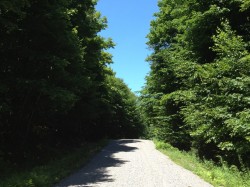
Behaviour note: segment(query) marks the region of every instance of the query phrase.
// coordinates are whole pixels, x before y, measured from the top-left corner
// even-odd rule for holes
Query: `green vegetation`
[[[107,21],[95,8],[96,0],[59,0],[43,1],[21,0],[10,1],[2,0],[0,4],[0,165],[0,169],[15,165],[15,169],[27,167],[29,162],[38,164],[50,159],[62,150],[78,146],[85,142],[99,140],[103,138],[138,138],[146,132],[148,137],[158,139],[182,150],[196,150],[199,157],[223,163],[222,168],[230,172],[238,169],[245,172],[250,166],[250,56],[250,16],[249,0],[213,0],[209,1],[195,0],[159,0],[159,12],[155,14],[156,19],[151,22],[148,45],[153,51],[149,58],[151,70],[146,79],[146,84],[138,99],[121,79],[117,78],[109,66],[113,57],[106,50],[115,46],[112,40],[101,37],[97,34],[107,27]],[[36,168],[29,174],[22,173],[25,183],[20,185],[33,186],[48,177]],[[220,177],[214,181],[219,184],[224,178]],[[213,179],[217,169],[213,169],[214,173],[208,174]],[[55,180],[59,175],[51,173]],[[236,172],[234,176],[244,177]],[[226,169],[224,161],[230,166]],[[68,173],[66,168],[62,173]]]
[[[52,150],[57,150],[66,146],[77,146],[83,142],[99,140],[103,138],[139,137],[143,131],[136,105],[136,97],[122,80],[115,77],[115,73],[107,66],[112,62],[112,55],[105,51],[114,46],[112,39],[105,39],[97,34],[108,26],[105,17],[95,10],[96,0],[90,0],[66,0],[38,1],[26,0],[6,1],[0,1],[0,57],[1,61],[0,70],[0,160],[18,165],[29,159],[39,161]]]
[[[88,143],[83,145],[79,148],[73,149],[68,149],[66,153],[66,151],[57,151],[55,155],[53,155],[54,159],[39,165],[40,166],[34,166],[25,169],[23,168],[14,169],[13,166],[5,165],[5,167],[10,173],[4,177],[4,173],[1,173],[0,184],[1,187],[50,187],[64,178],[74,171],[81,167],[98,151],[106,145],[107,141],[101,141],[98,143]]]
[[[112,56],[106,50],[115,46],[112,40],[101,37],[98,33],[107,27],[107,19],[95,10],[96,0],[57,0],[43,1],[21,0],[10,1],[2,0],[0,4],[0,129],[0,173],[5,175],[7,186],[47,186],[67,174],[78,165],[78,157],[87,150],[93,150],[87,146],[71,155],[69,151],[89,141],[93,142],[106,138],[137,138],[144,132],[136,105],[136,97],[122,80],[117,78],[109,66],[112,61]],[[55,161],[64,154],[68,155],[60,161]],[[49,165],[43,164],[52,159]],[[30,168],[30,170],[24,172],[25,168]],[[82,159],[87,157],[84,153]],[[76,159],[75,164],[71,161]],[[18,173],[12,175],[14,171]]]
[[[172,160],[176,163],[185,168],[191,171],[199,176],[216,187],[246,187],[250,186],[250,171],[239,171],[236,166],[228,166],[223,162],[221,166],[215,165],[213,161],[202,160],[198,158],[194,152],[193,151],[187,152],[178,150],[178,149],[171,146],[170,144],[158,141],[155,141],[156,147],[158,149],[163,153],[167,155]]]
[[[148,37],[148,45],[153,51],[148,60],[151,66],[151,72],[146,78],[147,84],[141,92],[140,101],[140,109],[143,120],[147,127],[149,136],[165,142],[182,150],[196,149],[200,157],[214,160],[216,162],[222,160],[243,170],[250,167],[250,101],[250,48],[249,1],[230,0],[226,1],[214,0],[210,1],[192,0],[161,0],[159,4],[159,12],[155,14],[155,19],[151,23],[151,28]]]

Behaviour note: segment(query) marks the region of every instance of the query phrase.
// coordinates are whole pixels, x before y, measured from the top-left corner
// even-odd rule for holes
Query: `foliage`
[[[115,46],[111,39],[105,39],[97,34],[107,27],[107,19],[95,10],[96,1],[91,0],[79,1],[75,0],[69,1],[65,0],[39,1],[24,0],[8,1],[0,1],[0,57],[1,61],[0,68],[0,158],[16,163],[20,163],[28,158],[40,160],[47,148],[57,148],[66,145],[76,145],[87,140],[96,140],[106,137],[114,138],[123,137],[138,137],[141,130],[139,119],[135,111],[136,103],[136,98],[122,81],[117,79],[107,66],[112,62],[112,57],[106,50]]]
[[[109,118],[108,123],[106,128],[108,131],[107,133],[109,137],[124,138],[137,138],[142,135],[143,131],[143,126],[140,117],[140,115],[137,109],[137,98],[135,94],[131,92],[127,86],[122,79],[117,78],[112,75],[108,75],[106,79],[106,85],[109,87],[108,92],[108,96],[107,101],[111,101],[108,103],[109,107],[108,111],[110,115],[106,114],[104,115]]]
[[[250,181],[249,178],[250,174],[249,170],[245,171],[239,171],[235,165],[229,166],[224,163],[220,166],[216,165],[214,162],[205,160],[200,160],[196,155],[194,151],[188,152],[183,151],[179,151],[178,149],[171,146],[170,144],[158,141],[155,141],[156,147],[158,149],[165,154],[172,160],[183,167],[193,172],[205,180],[213,185],[213,186],[218,187],[224,186],[229,187],[239,186],[240,187],[246,187],[250,185]]]
[[[37,166],[32,166],[26,169],[22,169],[22,172],[19,172],[20,168],[18,169],[12,168],[11,163],[8,167],[11,172],[7,177],[3,177],[5,173],[0,173],[2,174],[0,182],[0,186],[3,187],[50,187],[57,183],[75,170],[80,168],[84,164],[98,151],[107,143],[103,140],[97,143],[89,143],[85,144],[78,148],[72,148],[66,151],[57,150],[55,155],[53,155],[54,159],[50,159],[50,161],[44,163]]]
[[[154,51],[148,59],[152,70],[146,79],[147,83],[141,93],[140,101],[143,120],[148,127],[150,136],[161,140],[181,149],[188,150],[193,147],[197,149],[200,156],[219,161],[219,157],[230,163],[244,168],[249,166],[249,129],[249,85],[250,79],[249,68],[249,8],[246,1],[231,0],[227,1],[219,1],[177,0],[173,1],[163,0],[159,2],[159,12],[155,14],[156,18],[151,23],[148,45]]]
[[[217,147],[217,154],[221,155],[228,160],[235,164],[244,166],[244,163],[247,162],[247,156],[249,153],[249,142],[246,138],[250,132],[249,129],[249,122],[248,118],[249,112],[249,104],[248,100],[249,96],[249,62],[245,61],[241,62],[248,54],[243,41],[241,37],[232,32],[228,22],[222,23],[223,29],[217,29],[217,35],[213,37],[215,45],[214,45],[213,50],[217,52],[218,58],[212,63],[203,66],[203,73],[207,76],[199,75],[203,76],[201,84],[195,91],[198,99],[192,103],[192,105],[183,109],[186,123],[192,127],[192,135],[197,141],[213,144]],[[207,95],[204,95],[204,90]]]

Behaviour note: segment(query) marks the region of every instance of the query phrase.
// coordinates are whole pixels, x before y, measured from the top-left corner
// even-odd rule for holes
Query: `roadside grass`
[[[95,154],[99,151],[107,144],[107,140],[103,140],[97,143],[87,143],[79,148],[71,150],[61,156],[58,159],[52,160],[48,163],[24,170],[25,171],[11,171],[12,174],[3,178],[0,178],[0,187],[50,187],[57,183],[64,178],[81,167]]]
[[[157,149],[166,155],[172,160],[179,165],[191,171],[199,176],[208,182],[216,187],[250,187],[250,171],[239,171],[236,166],[232,166],[230,167],[225,164],[221,166],[216,165],[211,161],[205,160],[203,161],[196,156],[194,152],[190,151],[190,152],[181,151],[177,149],[166,143],[161,142],[155,140],[154,142],[155,144]]]

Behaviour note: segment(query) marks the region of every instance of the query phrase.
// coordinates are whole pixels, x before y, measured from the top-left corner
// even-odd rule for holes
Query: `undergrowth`
[[[216,187],[249,187],[250,185],[250,171],[246,169],[244,170],[246,171],[241,171],[235,166],[229,166],[225,163],[222,163],[221,166],[216,165],[214,162],[206,160],[202,160],[197,157],[194,151],[187,152],[178,150],[178,149],[173,147],[169,144],[154,140],[157,149],[166,155],[172,160],[179,165],[191,171],[199,176],[208,182]]]
[[[50,162],[27,169],[23,169],[23,171],[19,168],[17,169],[9,168],[7,173],[13,173],[4,177],[0,176],[0,187],[50,187],[52,186],[67,176],[74,171],[81,167],[97,152],[105,145],[107,141],[101,141],[97,143],[89,143],[85,144],[79,148],[74,149],[69,151],[65,154],[61,155],[58,159],[52,160]]]

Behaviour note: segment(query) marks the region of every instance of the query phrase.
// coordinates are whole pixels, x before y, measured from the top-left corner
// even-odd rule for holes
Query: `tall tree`
[[[114,45],[111,39],[105,39],[97,34],[108,26],[106,18],[102,18],[100,13],[95,10],[96,1],[92,0],[78,1],[59,0],[45,1],[16,0],[11,2],[7,1],[0,1],[0,57],[1,61],[0,69],[0,157],[16,161],[30,157],[39,158],[54,146],[75,145],[87,140],[94,140],[106,137],[114,138],[123,137],[138,137],[141,131],[141,125],[136,105],[136,97],[120,79],[116,78],[114,73],[106,66],[112,62],[112,57],[106,50]]]
[[[154,136],[170,143],[182,149],[189,149],[191,145],[196,148],[202,157],[206,156],[210,158],[216,159],[218,155],[230,162],[239,165],[247,164],[246,156],[249,149],[248,135],[249,131],[248,106],[248,83],[249,69],[248,65],[249,47],[249,7],[247,1],[230,0],[230,1],[209,1],[190,0],[186,1],[178,0],[173,1],[167,0],[161,0],[159,3],[159,12],[155,14],[156,19],[151,22],[151,28],[148,37],[148,46],[153,49],[153,53],[148,59],[151,65],[151,71],[147,79],[147,84],[142,92],[141,101],[143,117],[145,121],[152,131]]]

